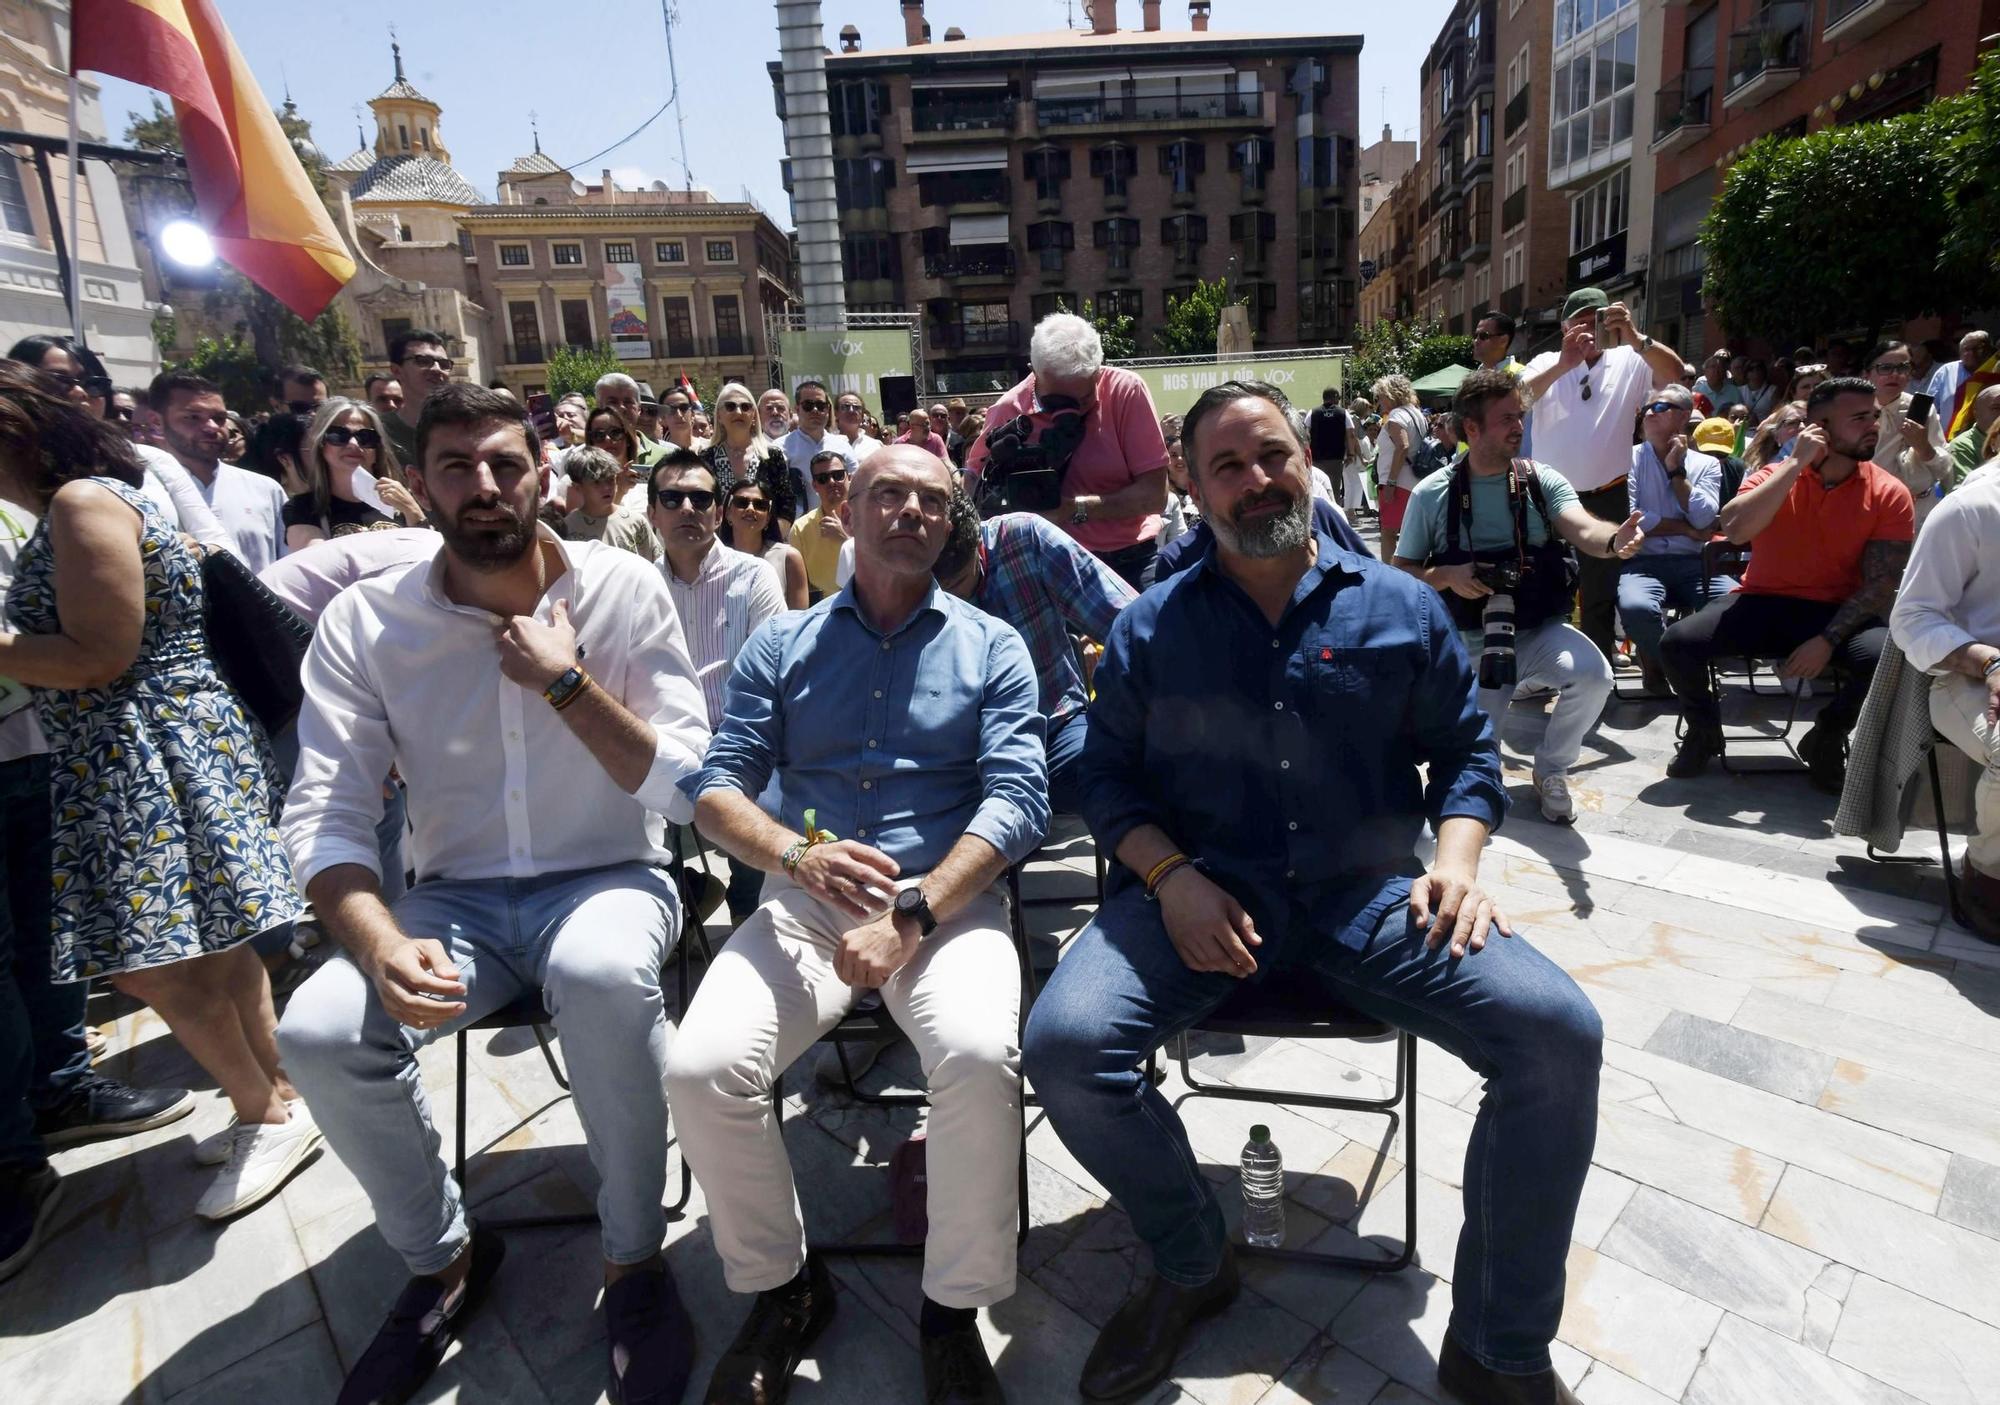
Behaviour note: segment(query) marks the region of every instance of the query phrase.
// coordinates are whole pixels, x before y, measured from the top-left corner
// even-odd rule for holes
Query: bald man
[[[1970,474],[2000,451],[2000,440],[1992,436],[1993,426],[2000,418],[2000,384],[1983,388],[1973,401],[1971,425],[1948,442],[1947,451],[1953,466],[1953,487],[1962,486]]]
[[[998,880],[1039,845],[1049,821],[1043,723],[1031,655],[1014,628],[940,589],[931,571],[950,533],[951,473],[935,454],[896,444],[869,457],[838,512],[856,547],[853,581],[812,608],[770,620],[741,651],[704,769],[686,784],[701,833],[766,877],[765,900],[718,955],[684,1018],[665,1073],[686,1154],[703,1186],[729,1288],[760,1299],[718,1364],[705,1400],[753,1402],[781,1398],[798,1360],[834,1310],[833,1284],[823,1261],[808,1255],[787,1153],[769,1095],[776,1078],[872,988],[913,1042],[929,1083],[928,1222],[920,1329],[927,1401],[997,1402],[1000,1390],[976,1326],[976,1311],[1011,1296],[1016,1275],[1016,1167],[1020,1149],[1019,972]],[[775,771],[781,777],[782,824],[756,804]]]

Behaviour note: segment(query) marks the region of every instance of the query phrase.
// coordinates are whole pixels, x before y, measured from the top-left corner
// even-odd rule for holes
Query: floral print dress
[[[142,493],[110,478],[94,478],[140,513],[145,615],[139,654],[126,673],[106,687],[86,690],[37,689],[35,705],[50,749],[54,903],[54,979],[64,981],[144,969],[227,949],[261,931],[301,915],[304,908],[273,822],[272,763],[264,735],[216,671],[206,648],[200,563]],[[53,551],[46,516],[20,553],[6,607],[13,626],[26,634],[58,632]]]

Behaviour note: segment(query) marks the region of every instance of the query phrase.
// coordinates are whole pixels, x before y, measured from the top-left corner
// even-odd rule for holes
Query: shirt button
[[[868,831],[865,827],[861,828],[857,829],[857,836],[866,838]]]
[[[1289,879],[1296,877],[1296,870],[1288,869],[1285,876]]]
[[[1293,831],[1297,831],[1299,827],[1298,823],[1294,821],[1295,822],[1288,822],[1288,830]]]
[[[1274,638],[1270,642],[1271,648],[1275,649],[1279,649],[1281,646],[1280,640]]]
[[[512,741],[520,741],[520,733],[516,730],[510,730],[508,733],[508,739]]]
[[[890,641],[884,640],[881,644],[882,651],[889,651],[891,647]]]
[[[525,848],[517,846],[513,851],[516,857],[521,857],[525,855]]]
[[[1290,764],[1289,760],[1281,760],[1281,769],[1286,770],[1290,770]]]
[[[864,780],[861,785],[862,790],[868,790],[872,789],[872,781],[868,780]]]
[[[878,700],[884,698],[884,692],[878,689],[873,691],[873,697]]]
[[[867,747],[870,749],[875,749],[878,744],[876,740],[871,739],[867,743]]]
[[[1285,706],[1282,701],[1274,702],[1274,710],[1282,712]]]
[[[510,799],[515,802],[521,801],[522,797],[522,792],[518,789],[510,790]]]

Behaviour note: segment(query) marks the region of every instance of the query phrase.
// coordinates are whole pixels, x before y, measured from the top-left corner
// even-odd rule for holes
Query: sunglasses
[[[768,504],[764,499],[745,496],[732,496],[729,501],[730,509],[735,510],[762,513],[768,510]]]
[[[434,369],[448,371],[452,368],[454,363],[450,357],[432,354],[418,353],[408,356],[403,364],[413,365],[421,369]]]
[[[624,442],[627,436],[623,429],[597,429],[589,432],[587,436],[589,442],[596,443]]]
[[[1645,412],[1649,414],[1663,414],[1684,408],[1675,402],[1671,402],[1663,400],[1658,400],[1645,405]]]
[[[823,485],[833,482],[844,482],[847,477],[847,472],[844,468],[822,472],[817,472],[812,475],[815,485]]]
[[[664,414],[685,415],[692,413],[692,407],[686,404],[677,404],[669,403],[661,407]]]
[[[755,407],[748,402],[728,402],[718,406],[719,410],[725,413],[754,413]]]
[[[823,400],[800,400],[797,405],[798,410],[803,413],[825,413],[831,411],[831,404]]]
[[[1586,372],[1580,379],[1581,390],[1580,397],[1583,401],[1588,401],[1592,398],[1593,388]]]
[[[352,429],[342,426],[332,426],[325,431],[323,437],[325,443],[338,447],[352,443],[368,449],[378,448],[381,443],[381,436],[376,430],[369,428]]]
[[[658,494],[658,500],[663,507],[671,511],[681,509],[685,503],[699,513],[707,512],[714,506],[718,495],[708,490],[661,489]]]
[[[1885,361],[1873,363],[1872,370],[1877,373],[1886,374],[1910,374],[1913,370],[1913,363],[1909,361],[1902,361],[1892,362]]]

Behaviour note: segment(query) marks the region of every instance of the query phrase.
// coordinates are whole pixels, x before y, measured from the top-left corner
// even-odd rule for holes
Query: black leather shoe
[[[1808,765],[1808,782],[1817,790],[1838,797],[1844,789],[1846,758],[1845,738],[1815,725],[1798,741],[1797,754]]]
[[[609,1361],[609,1395],[612,1405],[679,1405],[691,1373],[695,1340],[694,1327],[669,1270],[664,1266],[627,1274],[606,1288],[604,1300]]]
[[[922,1336],[921,1343],[926,1405],[1004,1405],[1005,1397],[975,1324],[946,1333]]]
[[[1691,724],[1672,759],[1666,767],[1666,775],[1671,778],[1691,778],[1704,773],[1710,760],[1722,755],[1723,745],[1720,730],[1697,727]]]
[[[1440,1353],[1438,1369],[1440,1383],[1467,1405],[1582,1405],[1578,1399],[1551,1369],[1528,1375],[1503,1374],[1480,1364],[1467,1355],[1448,1332]]]
[[[1121,1402],[1135,1398],[1167,1377],[1190,1329],[1198,1322],[1226,1308],[1238,1294],[1240,1282],[1232,1250],[1227,1249],[1219,1272],[1206,1284],[1193,1288],[1177,1286],[1154,1276],[1117,1311],[1101,1331],[1083,1369],[1078,1388],[1086,1399],[1098,1402]]]
[[[808,1348],[830,1322],[835,1308],[835,1293],[830,1275],[818,1257],[807,1257],[808,1287],[802,1296],[788,1287],[759,1293],[747,1319],[717,1364],[704,1397],[705,1405],[780,1405],[787,1399],[793,1375]]]
[[[448,1311],[442,1307],[447,1292],[441,1280],[429,1277],[412,1278],[396,1302],[385,1323],[349,1373],[337,1399],[337,1405],[401,1405],[411,1399],[436,1368],[467,1318],[477,1309],[504,1258],[505,1245],[498,1235],[475,1228],[470,1243],[471,1258],[463,1294]]]
[[[36,1113],[36,1131],[47,1148],[54,1149],[84,1142],[132,1135],[172,1123],[190,1113],[196,1104],[192,1093],[184,1089],[138,1089],[92,1073],[75,1093],[58,1105]]]

